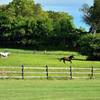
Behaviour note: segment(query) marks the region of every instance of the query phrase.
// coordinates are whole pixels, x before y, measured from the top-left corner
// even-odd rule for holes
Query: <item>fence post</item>
[[[24,65],[20,66],[22,67],[22,79],[24,79]]]
[[[69,70],[66,66],[66,79],[68,79],[69,75],[68,77],[69,71]],[[67,69],[68,69],[68,70],[67,71]]]
[[[46,79],[48,79],[48,66],[46,64]]]
[[[94,72],[93,67],[92,65],[91,72],[90,79],[92,79],[94,75]]]
[[[72,79],[72,67],[70,65],[70,79]]]

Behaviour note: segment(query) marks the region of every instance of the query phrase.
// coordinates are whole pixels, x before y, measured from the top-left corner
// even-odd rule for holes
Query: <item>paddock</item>
[[[0,100],[67,100],[65,99],[72,100],[100,100],[100,62],[98,61],[94,62],[90,61],[86,61],[86,57],[83,56],[75,52],[55,51],[48,51],[45,53],[42,51],[35,51],[33,54],[33,51],[20,50],[16,49],[9,49],[7,50],[12,53],[11,54],[10,56],[4,59],[0,57]],[[77,60],[73,60],[73,63],[67,62],[65,64],[59,61],[58,58],[68,55],[72,55],[70,54],[74,54]]]

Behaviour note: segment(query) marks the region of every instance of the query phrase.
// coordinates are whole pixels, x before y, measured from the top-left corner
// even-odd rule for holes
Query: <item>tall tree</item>
[[[72,15],[71,17],[68,13],[60,12],[56,12],[48,11],[49,16],[53,21],[53,30],[54,28],[53,32],[54,30],[54,35],[62,35],[60,36],[65,35],[67,34],[65,33],[69,33],[72,32],[72,31],[74,28],[73,20]]]
[[[97,32],[100,32],[100,0],[94,0],[94,16],[96,27]]]
[[[100,26],[99,28],[100,24],[100,10],[99,12],[100,8],[100,0],[94,0],[94,2],[93,6],[89,7],[88,4],[84,4],[81,10],[84,14],[83,17],[84,22],[90,26],[90,32],[96,33],[99,29],[100,31]]]
[[[7,10],[5,11],[9,12],[7,13],[13,15],[17,17],[17,16],[21,16],[26,17],[24,16],[30,17],[28,16],[33,16],[34,12],[34,1],[32,0],[14,0],[10,3],[9,4],[8,6],[7,4]]]
[[[6,15],[6,14],[0,11],[0,38],[3,38],[1,39],[6,38],[7,39],[10,34],[11,28],[11,23],[9,19]]]

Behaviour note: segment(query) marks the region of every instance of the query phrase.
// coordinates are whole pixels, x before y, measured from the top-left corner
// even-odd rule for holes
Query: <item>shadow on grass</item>
[[[75,59],[71,59],[73,60],[84,61],[88,61],[85,59],[73,58]]]
[[[100,58],[99,60],[95,59],[86,59],[88,58],[84,59],[75,58],[72,60],[83,61],[95,61],[93,62],[98,61],[100,61]]]

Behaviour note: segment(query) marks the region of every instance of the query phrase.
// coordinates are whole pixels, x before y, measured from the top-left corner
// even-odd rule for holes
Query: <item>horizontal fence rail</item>
[[[20,67],[0,67],[0,78],[3,79],[14,79],[12,78],[17,79],[39,79],[37,78],[43,79],[41,78],[50,79],[55,79],[53,78],[62,79],[85,79],[83,78],[88,79],[93,79],[100,78],[100,68],[92,68],[94,67],[86,68],[73,68],[72,66],[68,67],[48,67],[47,65],[44,67],[24,67],[23,65]]]

